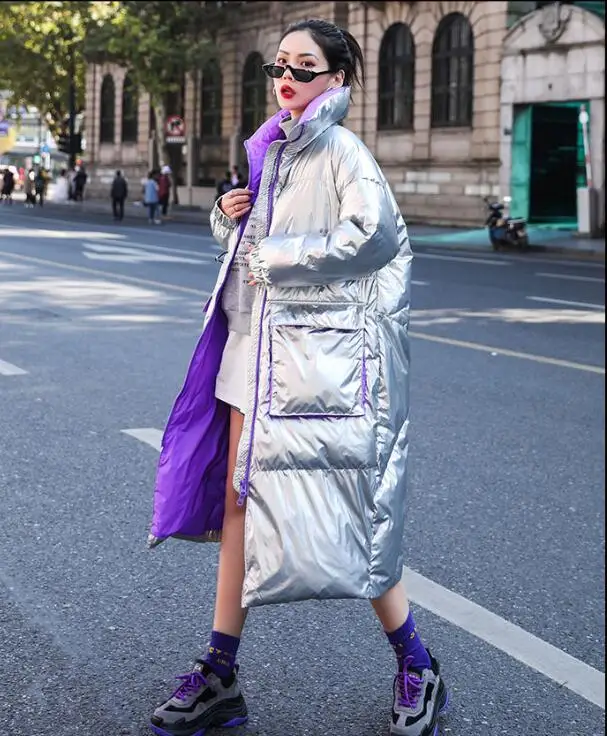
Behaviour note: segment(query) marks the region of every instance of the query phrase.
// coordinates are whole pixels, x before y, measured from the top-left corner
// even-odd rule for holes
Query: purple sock
[[[214,630],[213,629],[206,653],[201,660],[208,665],[218,677],[225,679],[231,675],[235,665],[237,651],[240,643],[240,638],[231,636]]]
[[[397,658],[399,669],[402,669],[405,659],[411,657],[411,659],[408,664],[408,668],[412,668],[420,671],[426,668],[430,668],[431,664],[428,653],[417,633],[412,613],[410,612],[404,624],[399,628],[393,632],[386,632],[387,637],[395,652]]]

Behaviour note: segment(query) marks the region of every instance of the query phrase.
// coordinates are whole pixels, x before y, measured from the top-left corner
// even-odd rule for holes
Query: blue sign
[[[50,149],[48,145],[44,144],[45,145],[42,145],[40,149],[41,153],[48,154],[50,151]]]

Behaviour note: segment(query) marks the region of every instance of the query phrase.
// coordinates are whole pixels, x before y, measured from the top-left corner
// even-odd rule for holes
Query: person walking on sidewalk
[[[35,183],[36,175],[34,170],[30,169],[25,175],[24,187],[25,199],[25,207],[30,208],[35,206],[36,202]]]
[[[13,172],[8,166],[4,171],[2,184],[1,195],[0,199],[12,206],[12,196],[15,186],[15,177]]]
[[[144,203],[148,210],[148,219],[150,224],[160,224],[161,220],[157,217],[157,213],[159,200],[159,193],[157,169],[149,172],[148,177],[144,184]]]
[[[383,173],[363,142],[340,123],[348,112],[351,86],[364,79],[362,51],[352,35],[324,19],[298,21],[284,32],[274,62],[264,65],[281,109],[246,142],[250,176],[247,189],[237,188],[219,198],[210,216],[214,236],[227,251],[205,314],[202,335],[166,426],[156,480],[154,516],[149,543],[152,547],[171,536],[198,541],[221,541],[213,628],[208,646],[171,697],[154,711],[150,727],[161,736],[202,734],[207,728],[240,724],[248,718],[236,658],[249,607],[309,599],[368,598],[397,657],[389,732],[396,736],[433,736],[449,697],[438,664],[418,635],[402,580],[409,414],[409,324],[411,252],[406,225]]]
[[[170,197],[171,189],[171,168],[166,165],[162,167],[158,182],[158,187],[159,205],[162,217],[167,217]]]
[[[35,176],[34,182],[35,194],[34,204],[37,201],[40,207],[44,207],[44,201],[46,196],[47,184],[47,178],[45,170],[43,167],[39,167]]]
[[[112,209],[114,220],[118,221],[122,221],[124,217],[124,205],[128,195],[128,184],[121,171],[117,170],[111,186],[111,191]]]

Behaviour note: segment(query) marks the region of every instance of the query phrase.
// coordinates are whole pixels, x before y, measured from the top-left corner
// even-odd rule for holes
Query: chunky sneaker
[[[394,702],[390,727],[390,735],[395,736],[438,736],[438,716],[444,712],[448,704],[448,693],[441,676],[438,662],[428,651],[432,667],[419,671],[410,667],[412,657],[406,657],[401,668],[394,681]]]
[[[226,728],[243,724],[247,721],[247,708],[237,680],[237,668],[230,677],[222,680],[207,665],[198,659],[192,672],[178,677],[182,682],[166,703],[155,710],[150,723],[152,731],[159,736],[204,736],[208,728],[221,727]]]

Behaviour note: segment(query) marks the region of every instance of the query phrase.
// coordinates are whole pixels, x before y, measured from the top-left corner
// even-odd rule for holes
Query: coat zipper
[[[258,401],[261,355],[261,348],[263,333],[263,321],[267,300],[267,289],[264,289],[263,297],[261,306],[259,326],[259,334],[257,348],[256,364],[255,368],[256,372],[255,391],[249,436],[249,443],[247,453],[247,458],[244,476],[240,484],[239,495],[237,502],[237,506],[242,506],[248,494],[248,492],[255,428],[255,422],[259,400]],[[277,154],[272,177],[272,181],[269,190],[268,214],[267,218],[268,228],[271,224],[273,213],[273,200],[281,157],[288,143],[286,140],[281,146]]]

